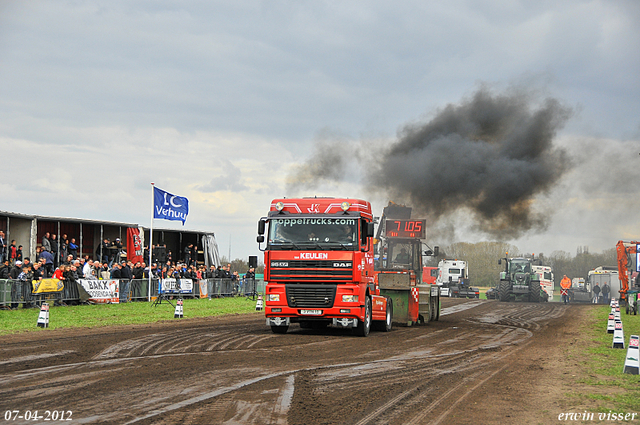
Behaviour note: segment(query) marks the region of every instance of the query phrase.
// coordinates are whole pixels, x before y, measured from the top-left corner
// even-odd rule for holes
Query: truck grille
[[[351,261],[329,260],[314,261],[294,260],[282,260],[278,261],[271,261],[270,279],[284,281],[299,281],[303,280],[310,281],[348,281],[352,279],[353,275],[353,265]]]
[[[298,284],[296,285],[286,285],[286,293],[288,306],[292,308],[320,308],[320,309],[333,307],[336,291],[336,285],[308,285]]]

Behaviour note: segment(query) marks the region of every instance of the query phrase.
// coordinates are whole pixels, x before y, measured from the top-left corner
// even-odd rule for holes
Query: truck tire
[[[429,302],[429,321],[435,321],[436,319],[437,309],[436,302],[435,304],[436,298],[434,297],[430,297]]]
[[[538,303],[540,302],[540,298],[541,286],[539,281],[531,281],[530,286],[529,297],[529,301],[532,302]]]
[[[435,321],[439,321],[440,315],[440,303],[439,296],[437,296],[435,301],[436,309],[436,314]]]
[[[372,323],[375,325],[375,329],[384,332],[388,332],[392,329],[393,309],[393,303],[391,298],[387,297],[386,312],[385,321],[379,321]]]
[[[272,324],[271,328],[272,332],[276,334],[285,334],[287,331],[288,330],[288,326],[273,326]]]
[[[368,295],[365,300],[365,311],[364,320],[359,321],[357,327],[353,329],[353,333],[358,336],[367,337],[369,334],[371,326],[372,308],[372,304],[371,299]]]
[[[509,297],[509,288],[509,282],[507,281],[500,281],[498,288],[498,295],[499,301],[503,302],[508,301]]]

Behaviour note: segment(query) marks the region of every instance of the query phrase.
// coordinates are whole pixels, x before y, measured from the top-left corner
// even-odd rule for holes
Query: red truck
[[[371,204],[365,200],[346,198],[315,198],[273,199],[268,216],[261,218],[258,224],[258,241],[260,249],[264,251],[265,307],[266,324],[276,333],[285,334],[291,323],[298,323],[302,328],[333,327],[351,328],[356,335],[367,336],[371,328],[389,332],[392,326],[393,304],[389,297],[382,296],[374,278],[374,255],[373,246],[374,226]]]

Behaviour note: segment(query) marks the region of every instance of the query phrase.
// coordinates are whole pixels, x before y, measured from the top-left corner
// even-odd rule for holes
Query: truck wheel
[[[430,297],[429,302],[429,321],[435,321],[436,319],[436,313],[437,307],[435,303],[436,298],[434,297]]]
[[[288,326],[271,326],[271,329],[273,333],[280,334],[284,334],[287,332],[288,328]]]
[[[440,303],[439,296],[438,296],[435,301],[436,309],[436,314],[435,321],[439,321],[440,313]]]
[[[508,301],[509,295],[509,282],[507,281],[500,281],[500,283],[498,287],[498,295],[499,301],[503,302]]]
[[[381,331],[385,332],[389,332],[392,328],[393,306],[392,300],[391,298],[387,298],[386,311],[386,317],[384,322],[380,328]]]
[[[369,334],[371,326],[372,308],[371,298],[368,295],[365,300],[365,311],[364,320],[360,320],[356,328],[354,328],[354,334],[358,336],[367,337]]]

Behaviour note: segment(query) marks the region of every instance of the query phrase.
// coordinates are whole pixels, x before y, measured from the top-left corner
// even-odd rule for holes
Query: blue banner
[[[154,219],[163,219],[176,221],[180,221],[184,224],[188,214],[188,200],[187,198],[174,195],[159,189],[154,186]]]

